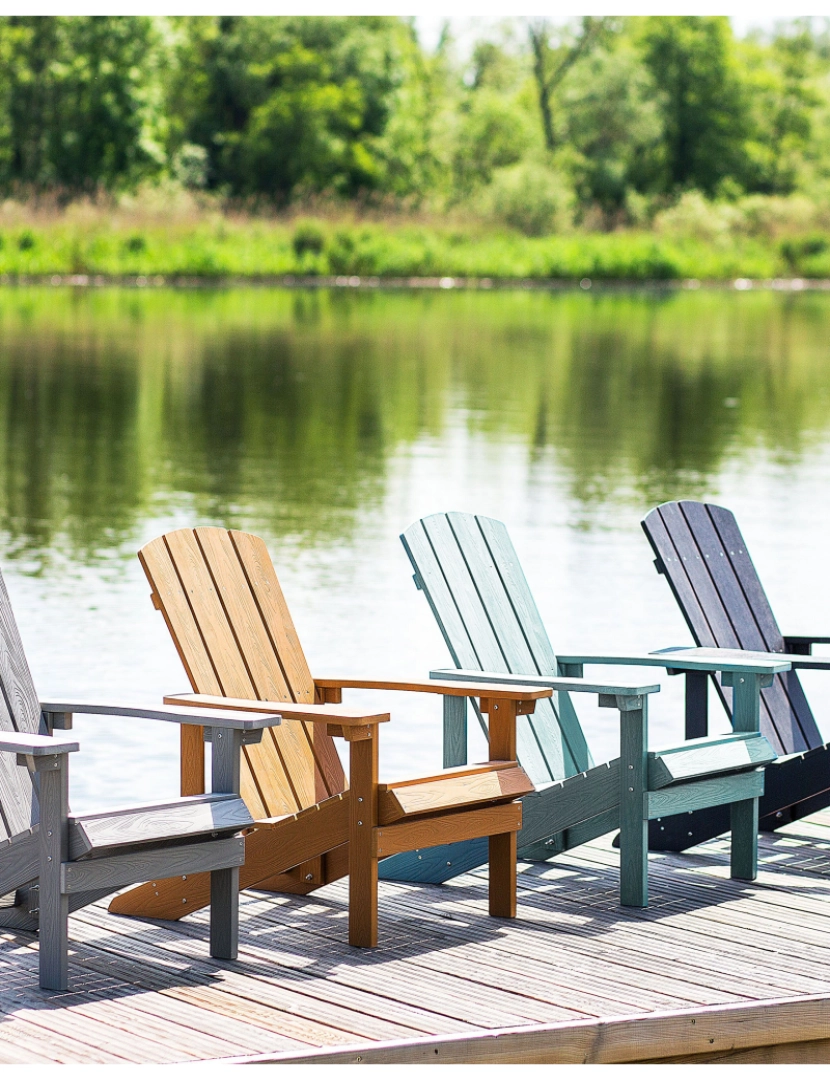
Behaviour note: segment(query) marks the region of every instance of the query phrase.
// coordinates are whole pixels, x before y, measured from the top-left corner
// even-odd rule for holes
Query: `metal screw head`
[[[494,704],[493,706],[493,710],[496,711],[497,711],[499,707],[498,704]]]
[[[634,790],[634,788],[633,787],[629,787],[629,792],[633,792]]]
[[[359,820],[358,820],[357,824],[359,825],[357,826],[362,826],[363,824],[363,822]]]
[[[363,802],[363,798],[362,797],[358,797],[358,802],[361,803]]]
[[[633,764],[629,764],[628,767],[629,770],[633,770],[634,767]]]

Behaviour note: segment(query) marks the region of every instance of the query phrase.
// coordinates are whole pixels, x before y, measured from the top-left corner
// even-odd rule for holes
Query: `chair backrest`
[[[41,710],[3,578],[0,573],[0,730],[7,732],[45,733],[41,720]],[[14,755],[3,753],[0,757],[0,840],[19,834],[38,822],[37,795],[28,770],[17,765]]]
[[[424,591],[457,668],[510,673],[557,676],[556,658],[505,526],[495,519],[459,513],[431,515],[413,524],[400,537],[414,568],[416,585]],[[523,718],[518,725],[518,756],[535,785],[561,779],[587,769],[592,764],[588,748],[568,694],[554,694],[552,699],[540,700],[533,715]]]
[[[723,507],[692,501],[663,503],[648,514],[641,524],[656,555],[655,566],[666,578],[698,646],[784,652],[784,640],[733,514]],[[773,686],[762,692],[761,730],[779,754],[797,753],[824,743],[795,670],[775,677]],[[732,695],[719,686],[727,710]]]
[[[159,537],[142,548],[138,555],[153,590],[153,602],[162,612],[195,693],[257,700],[314,703],[316,689],[265,544],[259,537],[236,531],[206,527],[178,530]],[[287,722],[264,733],[262,743],[244,748],[242,794],[254,817],[262,818],[295,812],[345,789],[344,773],[331,737],[297,722]]]

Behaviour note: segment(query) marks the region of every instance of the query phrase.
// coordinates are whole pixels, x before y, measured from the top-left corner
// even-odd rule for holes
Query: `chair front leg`
[[[645,803],[647,787],[648,751],[647,697],[639,698],[617,698],[617,706],[620,710],[621,733],[620,748],[620,901],[623,906],[648,907],[648,821]]]
[[[371,949],[378,944],[378,859],[375,853],[375,830],[378,824],[378,724],[361,728],[344,728],[344,735],[350,743],[349,812],[349,945]]]
[[[210,956],[220,959],[235,960],[238,955],[239,882],[239,866],[210,871]],[[211,743],[212,792],[239,794],[242,738],[242,732],[234,729],[213,730]]]
[[[515,918],[517,910],[517,832],[490,835],[488,842],[489,872],[489,912],[492,917]],[[481,712],[489,712],[489,754],[491,760],[515,760],[517,751],[516,722],[520,703],[514,700],[491,700],[481,699]]]
[[[759,799],[755,798],[731,803],[731,839],[730,872],[732,878],[751,881],[757,878],[758,865]],[[733,675],[733,727],[734,731],[755,732],[760,731],[760,692],[763,686],[772,684],[772,677],[755,674]]]
[[[68,764],[65,754],[34,758],[34,767],[39,775],[40,840],[39,897],[39,967],[41,988],[63,991],[68,989],[68,896],[61,891],[61,867],[68,859]]]

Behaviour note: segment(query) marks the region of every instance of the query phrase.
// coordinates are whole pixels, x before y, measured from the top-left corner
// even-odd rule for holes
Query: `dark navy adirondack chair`
[[[795,668],[830,668],[830,658],[810,656],[812,644],[830,644],[830,637],[784,636],[780,630],[733,514],[723,507],[691,501],[665,503],[649,513],[641,524],[656,556],[654,565],[669,583],[697,646],[750,651],[753,655],[786,654],[794,669],[776,676],[772,685],[761,695],[760,728],[781,758],[767,770],[765,794],[760,803],[761,828],[773,829],[830,805],[830,746],[824,743]],[[673,831],[669,846],[684,847],[724,831],[726,816],[720,807],[699,811]],[[707,734],[707,673],[687,673],[686,737],[693,738]],[[727,712],[732,715],[731,691],[714,680]]]
[[[237,954],[238,918],[238,874],[246,856],[243,832],[254,822],[238,792],[242,742],[257,742],[265,728],[282,722],[277,715],[242,715],[183,707],[154,707],[38,701],[3,579],[0,574],[0,927],[39,931],[40,986],[46,989],[67,990],[68,914],[134,882],[165,875],[211,872],[210,953],[215,957],[233,959]],[[213,792],[172,802],[73,816],[68,807],[68,755],[80,749],[68,730],[75,713],[148,718],[188,725],[207,725],[213,729]]]
[[[510,681],[550,686],[556,693],[518,728],[518,757],[539,790],[523,800],[523,829],[519,836],[519,858],[542,860],[620,827],[621,831],[622,903],[640,906],[646,902],[646,834],[649,819],[659,828],[659,819],[705,805],[732,804],[733,876],[754,877],[757,846],[757,797],[764,778],[759,766],[775,755],[757,733],[760,688],[782,667],[770,660],[723,662],[726,680],[741,672],[737,691],[740,741],[701,740],[649,755],[647,745],[647,697],[659,687],[606,685],[581,679],[584,663],[624,663],[668,667],[670,662],[660,657],[556,657],[504,525],[492,519],[460,513],[436,514],[415,523],[400,537],[415,570],[415,584],[425,593],[458,671],[442,671],[439,677]],[[598,693],[600,705],[620,710],[621,757],[612,762],[594,767],[569,694],[576,692]],[[484,862],[487,850],[473,843],[424,852],[418,864],[390,859],[381,865],[382,876],[393,879],[442,881]],[[449,767],[466,762],[466,699],[447,699],[444,721],[444,766]],[[716,671],[710,661],[677,661],[686,670]]]

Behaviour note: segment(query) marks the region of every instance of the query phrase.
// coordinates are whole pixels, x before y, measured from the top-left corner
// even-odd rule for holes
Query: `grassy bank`
[[[730,236],[704,240],[694,235],[669,236],[654,232],[575,233],[529,238],[517,232],[478,225],[425,224],[399,221],[365,222],[316,218],[287,220],[207,214],[168,218],[90,210],[80,215],[54,213],[0,216],[0,274],[11,278],[56,275],[154,276],[215,278],[296,275],[424,276],[647,280],[799,277],[830,278],[830,236],[814,233],[785,238]]]

